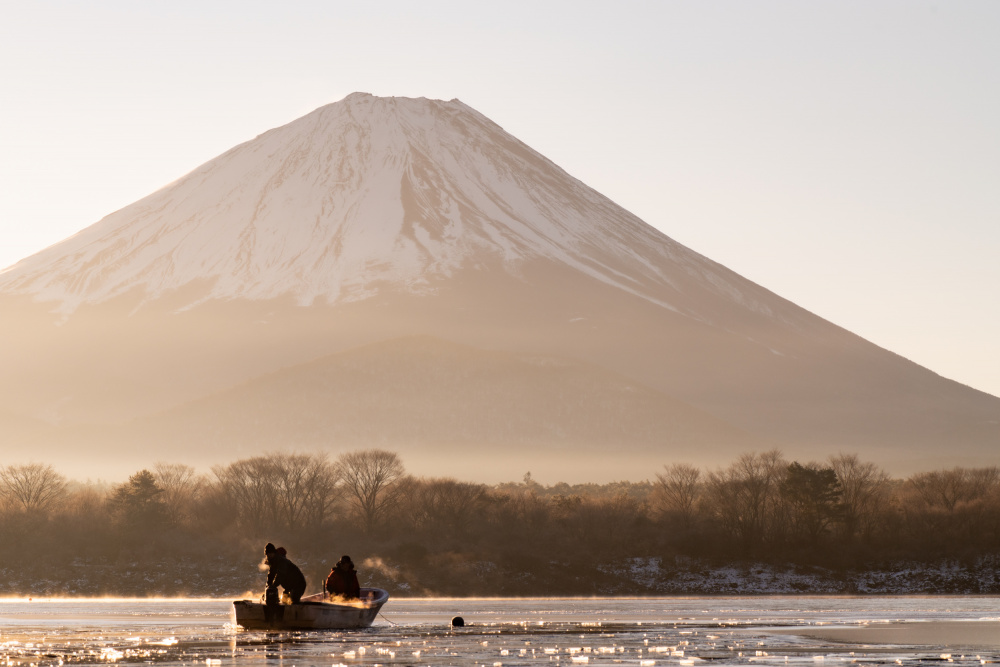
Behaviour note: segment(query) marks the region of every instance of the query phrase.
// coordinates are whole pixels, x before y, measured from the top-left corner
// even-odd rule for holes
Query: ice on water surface
[[[522,665],[729,665],[905,665],[953,663],[976,665],[1000,662],[1000,602],[993,598],[771,598],[574,599],[570,600],[392,600],[372,628],[366,630],[310,632],[248,632],[232,625],[229,600],[0,600],[0,667],[35,667],[76,664],[248,665],[263,664],[290,667],[350,665],[477,665],[499,667]],[[460,613],[469,625],[453,629],[448,622]]]

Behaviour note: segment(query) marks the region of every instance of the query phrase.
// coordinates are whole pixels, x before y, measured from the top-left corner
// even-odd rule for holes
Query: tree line
[[[114,486],[68,480],[49,465],[37,463],[0,467],[0,553],[57,582],[72,576],[112,578],[97,589],[124,585],[122,572],[140,572],[152,566],[187,572],[157,586],[160,594],[176,581],[177,592],[198,592],[224,562],[236,579],[255,586],[260,547],[267,541],[285,544],[312,582],[318,582],[343,552],[369,564],[369,571],[408,584],[412,593],[463,594],[587,594],[602,576],[601,565],[639,557],[696,558],[718,563],[759,561],[840,568],[876,567],[894,560],[976,559],[1000,548],[1000,471],[996,468],[959,468],[919,473],[900,479],[855,455],[836,455],[821,463],[789,461],[778,451],[748,453],[718,469],[706,470],[682,463],[667,464],[649,481],[541,485],[528,474],[519,482],[489,485],[446,478],[417,478],[407,473],[397,453],[372,449],[344,453],[334,459],[320,453],[273,453],[234,461],[203,474],[184,464],[159,463]]]

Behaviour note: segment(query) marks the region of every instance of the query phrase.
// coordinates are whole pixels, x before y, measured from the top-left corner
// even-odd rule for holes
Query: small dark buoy
[[[451,623],[453,627],[465,627],[465,622],[462,616],[457,616],[452,619]]]

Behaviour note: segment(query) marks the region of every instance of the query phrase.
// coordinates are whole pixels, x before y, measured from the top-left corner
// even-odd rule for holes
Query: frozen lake
[[[230,600],[0,600],[0,665],[25,667],[74,663],[157,663],[167,665],[280,665],[284,667],[319,665],[484,665],[488,667],[523,665],[691,665],[700,663],[773,665],[958,663],[983,664],[1000,661],[1000,599],[988,597],[718,597],[712,598],[574,599],[391,599],[372,628],[363,631],[249,632],[232,626]],[[449,620],[460,614],[469,626],[452,630]]]

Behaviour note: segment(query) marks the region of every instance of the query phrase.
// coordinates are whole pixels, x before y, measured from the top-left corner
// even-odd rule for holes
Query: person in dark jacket
[[[267,586],[265,593],[265,603],[272,606],[279,604],[278,586],[281,586],[288,595],[293,603],[299,603],[306,588],[306,580],[300,569],[286,557],[286,552],[284,548],[275,548],[271,542],[265,546],[265,560],[268,566]]]
[[[358,599],[360,595],[360,587],[355,568],[350,556],[344,555],[332,570],[325,583],[325,589],[330,595],[337,596],[347,599]]]

